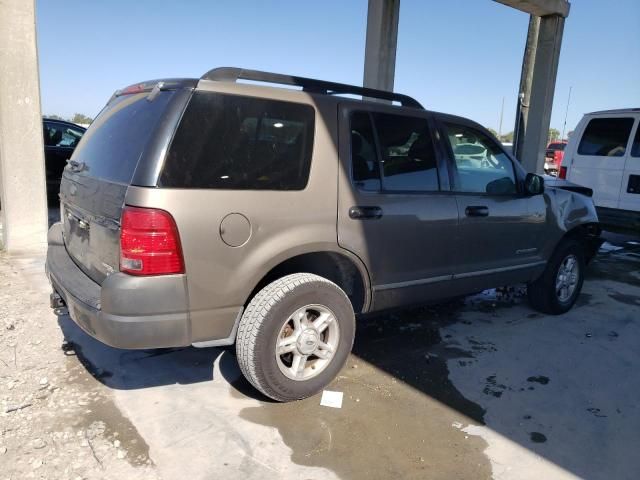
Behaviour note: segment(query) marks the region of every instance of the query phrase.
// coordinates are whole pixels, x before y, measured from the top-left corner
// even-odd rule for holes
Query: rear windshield
[[[566,145],[565,143],[553,143],[548,146],[548,149],[553,150],[559,150],[563,151],[565,149]]]
[[[160,186],[182,188],[246,189],[260,190],[300,190],[305,188],[308,180],[314,138],[314,109],[308,105],[212,92],[197,91],[193,95],[180,123],[169,151],[159,182]]]
[[[116,98],[104,109],[100,113],[83,136],[72,156],[72,160],[85,163],[84,171],[90,176],[118,183],[130,183],[139,160],[154,130],[174,92],[170,91],[161,91],[152,101],[148,100],[149,92],[132,95],[124,95]]]

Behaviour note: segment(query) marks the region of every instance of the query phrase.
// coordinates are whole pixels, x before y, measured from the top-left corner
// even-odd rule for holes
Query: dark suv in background
[[[355,338],[355,314],[436,301],[513,283],[526,283],[533,308],[556,315],[568,311],[580,293],[585,267],[599,246],[599,223],[588,190],[560,183],[546,188],[542,177],[526,173],[487,130],[468,119],[425,110],[417,101],[405,95],[310,79],[234,68],[214,69],[199,79],[165,79],[133,85],[115,93],[80,142],[63,174],[61,189],[61,221],[49,229],[47,271],[53,288],[52,307],[67,307],[71,317],[85,332],[110,345],[122,348],[235,345],[240,368],[249,381],[265,395],[280,401],[304,398],[324,388],[343,367]],[[259,82],[298,88],[276,88]]]
[[[66,121],[55,119],[43,118],[43,132],[45,159],[45,166],[47,193],[48,201],[50,205],[56,205],[58,201],[58,194],[63,171],[66,165],[67,160],[71,158],[72,154],[86,130],[84,127]]]

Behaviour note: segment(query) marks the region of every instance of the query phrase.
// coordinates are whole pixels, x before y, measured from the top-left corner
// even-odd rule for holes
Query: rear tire
[[[533,308],[547,314],[559,315],[567,312],[573,306],[579,295],[584,281],[585,257],[582,245],[575,240],[568,239],[561,242],[548,262],[543,274],[537,279],[529,284],[527,291],[529,302]]]
[[[309,397],[320,391],[332,381],[344,365],[351,350],[355,334],[355,320],[352,306],[347,296],[337,285],[322,277],[307,273],[299,273],[286,276],[271,283],[258,292],[248,305],[240,321],[236,343],[237,358],[242,373],[254,387],[267,396],[278,401],[291,401]]]

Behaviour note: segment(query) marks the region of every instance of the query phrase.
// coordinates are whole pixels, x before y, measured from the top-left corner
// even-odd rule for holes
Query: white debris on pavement
[[[333,408],[338,408],[338,409],[342,407],[343,396],[343,392],[330,391],[324,390],[322,395],[320,403],[321,406],[325,406]]]

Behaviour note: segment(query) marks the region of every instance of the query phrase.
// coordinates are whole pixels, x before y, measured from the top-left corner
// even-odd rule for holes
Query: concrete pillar
[[[368,5],[364,74],[363,86],[371,88],[393,91],[394,81],[400,0],[369,0]]]
[[[531,91],[527,118],[524,123],[524,138],[521,143],[521,149],[517,154],[525,169],[532,172],[543,173],[544,161],[544,152],[546,147],[556,80],[564,23],[564,17],[557,15],[551,15],[539,18],[539,26],[531,76]]]
[[[2,247],[12,253],[42,251],[46,245],[47,213],[43,142],[35,20],[35,5],[33,0],[1,0],[0,5],[0,194],[1,202],[0,221],[2,225]]]
[[[513,143],[513,153],[516,158],[520,158],[522,151],[528,119],[530,100],[532,80],[539,29],[540,21],[540,17],[530,15],[530,18],[522,66],[519,93],[517,103]]]

